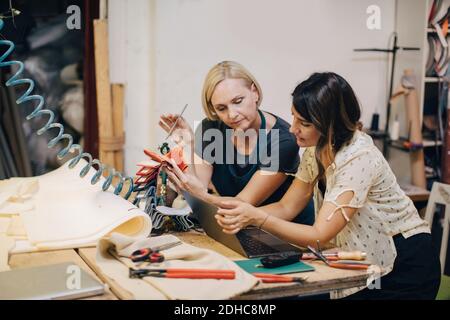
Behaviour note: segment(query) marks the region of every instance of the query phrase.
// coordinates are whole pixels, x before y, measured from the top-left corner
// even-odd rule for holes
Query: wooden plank
[[[74,250],[68,249],[70,250],[64,250],[43,252],[39,252],[19,254],[15,254],[10,257],[9,264],[11,269],[18,269],[35,267],[68,262],[72,262],[80,267],[91,275],[96,279],[103,283],[96,275]],[[105,293],[105,294],[84,299],[82,300],[117,300],[117,298],[108,288]]]
[[[115,137],[124,141],[124,128],[123,121],[124,99],[124,86],[121,84],[112,84],[112,101],[113,113],[114,135]],[[114,152],[115,160],[115,168],[119,171],[123,173],[124,167],[123,145],[121,150],[117,150]]]
[[[112,110],[111,93],[109,75],[109,53],[108,30],[108,25],[107,20],[103,19],[101,20],[94,20],[94,45],[95,59],[96,79],[97,99],[98,117],[99,121],[100,159],[104,163],[114,167],[114,153],[110,151],[104,151],[102,148],[102,138],[110,138],[114,136],[113,127],[113,121]]]
[[[126,300],[130,300],[134,299],[133,295],[128,291],[120,286],[115,280],[110,278],[103,273],[96,263],[96,258],[95,260],[96,252],[96,248],[83,248],[78,251],[80,256],[89,267],[92,268],[98,277],[103,281],[108,284],[112,291],[119,299]]]

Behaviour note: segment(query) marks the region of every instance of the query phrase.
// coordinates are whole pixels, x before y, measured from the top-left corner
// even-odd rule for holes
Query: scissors
[[[308,245],[307,248],[319,259],[323,261],[326,265],[330,267],[342,269],[357,270],[367,270],[370,266],[366,264],[348,263],[334,262],[330,261],[321,253],[320,249],[318,250],[314,249],[313,247]]]
[[[176,241],[152,248],[148,248],[140,249],[135,251],[131,254],[130,259],[134,262],[142,262],[146,261],[152,263],[159,263],[164,261],[164,255],[163,255],[159,252],[179,245],[183,243],[180,241]]]

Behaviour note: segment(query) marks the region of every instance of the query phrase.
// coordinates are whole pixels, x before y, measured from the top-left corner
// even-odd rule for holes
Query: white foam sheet
[[[106,192],[102,191],[103,177],[96,185],[91,185],[90,181],[96,170],[92,168],[85,178],[80,178],[79,173],[87,162],[83,160],[73,169],[68,169],[68,163],[50,173],[37,177],[39,187],[33,197],[25,202],[33,203],[34,209],[20,213],[28,237],[27,241],[17,241],[13,253],[41,250],[48,250],[81,247],[95,245],[99,238],[113,231],[133,237],[140,238],[148,236],[151,230],[151,221],[147,214],[122,197],[114,195],[110,189]],[[21,178],[25,184],[27,179],[32,182],[34,178]]]

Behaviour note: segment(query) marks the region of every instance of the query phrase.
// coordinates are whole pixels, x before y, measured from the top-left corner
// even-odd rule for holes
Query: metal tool
[[[173,278],[196,279],[225,279],[230,280],[235,279],[235,270],[207,269],[174,269],[176,268],[168,269],[137,269],[129,268],[129,278],[136,278],[152,277]]]
[[[180,241],[170,243],[166,244],[152,248],[148,248],[140,249],[135,251],[131,254],[130,259],[134,262],[144,262],[144,261],[152,263],[156,263],[163,262],[164,260],[164,256],[159,252],[161,251],[169,249],[182,244],[182,242]]]
[[[369,268],[369,264],[348,263],[332,262],[327,259],[322,253],[320,250],[319,242],[318,245],[318,250],[314,249],[313,247],[308,245],[307,247],[315,256],[321,260],[328,266],[335,268],[343,269],[358,270],[365,270]]]
[[[348,264],[363,265],[368,265],[368,266],[372,265],[372,263],[367,261],[363,261],[347,260],[337,260],[336,263],[344,264]]]
[[[301,283],[305,282],[308,277],[307,276],[303,277],[296,277],[281,275],[274,274],[258,273],[252,273],[252,275],[260,279],[264,283],[288,283],[297,282]]]
[[[182,110],[180,114],[173,125],[172,126],[167,136],[164,140],[165,141],[167,141],[170,136],[171,136],[179,120],[182,116],[188,105],[187,103]]]
[[[365,260],[367,256],[366,252],[360,251],[349,251],[351,252],[343,251],[338,251],[340,252],[335,252],[323,253],[321,254],[325,257],[330,261],[341,260],[351,260],[360,261]],[[304,253],[302,256],[302,260],[312,260],[317,259],[315,255],[311,253]]]

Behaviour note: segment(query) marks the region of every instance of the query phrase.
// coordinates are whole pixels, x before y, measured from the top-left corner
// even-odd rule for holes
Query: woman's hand
[[[207,193],[207,188],[203,184],[198,178],[198,177],[193,174],[186,172],[184,172],[178,167],[173,159],[171,159],[171,166],[167,165],[163,165],[163,170],[167,173],[171,182],[175,184],[175,186],[181,190],[187,191],[191,194],[200,198],[204,198]]]
[[[249,204],[239,200],[236,199],[232,200],[227,200],[222,202],[216,216],[215,217],[219,225],[223,228],[223,232],[230,234],[235,234],[241,230],[249,225],[259,226],[267,219],[268,215],[264,211]]]
[[[192,129],[186,120],[178,115],[171,114],[167,114],[160,117],[159,126],[163,129],[168,133],[176,122],[176,127],[173,129],[171,137],[176,144],[181,144],[179,143],[183,142],[187,144],[191,144],[194,138],[194,134]],[[179,119],[177,123],[178,117]]]

